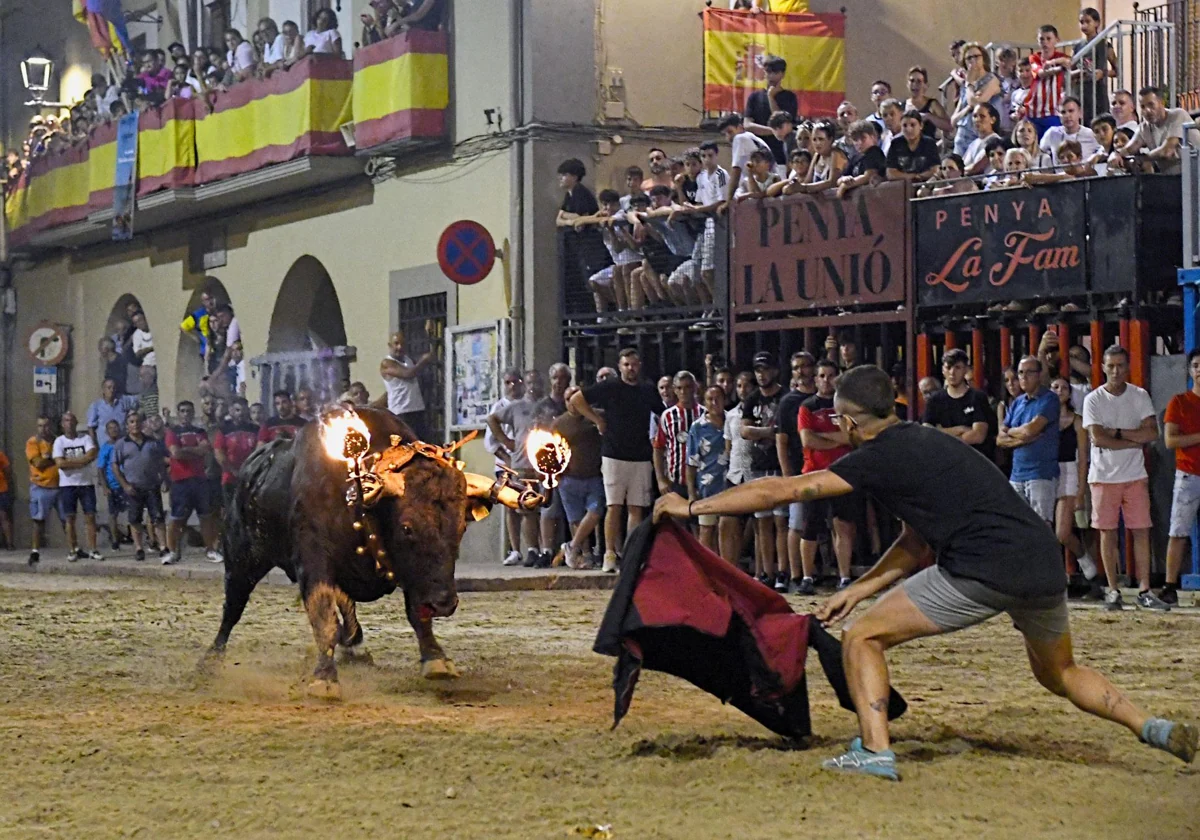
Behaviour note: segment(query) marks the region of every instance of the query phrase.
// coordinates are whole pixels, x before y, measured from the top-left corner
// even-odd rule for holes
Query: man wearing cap
[[[771,352],[761,351],[753,357],[753,367],[757,388],[743,403],[741,436],[752,443],[751,459],[752,480],[781,475],[781,469],[775,439],[775,427],[783,391],[778,379],[779,368],[776,357]],[[762,582],[781,591],[788,591],[789,575],[785,570],[777,572],[776,557],[787,559],[787,525],[789,506],[785,504],[775,509],[756,511],[756,550],[761,566],[759,572]]]

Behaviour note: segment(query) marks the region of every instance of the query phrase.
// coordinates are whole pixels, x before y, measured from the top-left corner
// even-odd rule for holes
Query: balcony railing
[[[449,77],[446,33],[414,30],[357,51],[354,61],[315,55],[267,78],[243,82],[208,99],[173,99],[139,116],[138,165],[139,228],[187,217],[187,210],[159,218],[141,213],[141,199],[166,191],[190,191],[186,197],[197,200],[216,183],[303,158],[349,158],[354,154],[345,137],[356,137],[357,151],[396,151],[409,145],[441,142],[446,137]],[[34,160],[5,199],[5,211],[10,247],[30,249],[64,243],[51,235],[68,225],[84,228],[74,242],[96,241],[111,216],[116,158],[116,124],[96,126],[87,141]],[[337,173],[352,172],[353,161],[347,160]],[[237,184],[218,188],[227,197]],[[312,181],[294,183],[290,189],[301,189]]]
[[[1172,0],[1165,3],[1142,8],[1138,2],[1133,4],[1136,19],[1140,22],[1174,24],[1171,37],[1174,54],[1177,58],[1172,80],[1178,94],[1177,105],[1194,113],[1200,109],[1200,4],[1195,0]]]

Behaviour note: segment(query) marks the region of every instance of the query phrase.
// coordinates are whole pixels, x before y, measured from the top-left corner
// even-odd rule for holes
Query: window
[[[447,294],[443,292],[432,294],[399,299],[398,327],[405,337],[405,353],[415,361],[428,352],[432,352],[435,360],[423,370],[419,378],[421,390],[426,407],[425,416],[426,427],[430,433],[430,442],[438,443],[446,440],[444,339],[447,322]]]

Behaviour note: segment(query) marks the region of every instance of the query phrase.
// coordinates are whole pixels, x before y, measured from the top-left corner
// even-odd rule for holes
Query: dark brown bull
[[[432,679],[456,678],[457,673],[433,634],[432,618],[452,615],[458,604],[454,577],[457,554],[468,519],[480,516],[492,483],[488,478],[465,474],[450,460],[418,454],[384,476],[369,514],[374,533],[368,546],[383,547],[385,567],[377,567],[375,550],[365,551],[367,534],[355,526],[356,510],[346,502],[347,465],[325,452],[320,422],[306,425],[293,441],[279,440],[254,452],[241,468],[224,533],[225,595],[222,623],[211,650],[222,652],[256,584],[276,565],[298,584],[317,644],[318,660],[310,692],[328,698],[340,697],[334,653],[340,646],[348,657],[367,658],[355,603],[375,600],[402,588],[408,618],[418,638],[423,676]],[[382,453],[384,461],[403,449],[391,445],[416,441],[411,429],[389,412],[365,409],[357,411],[370,432],[370,453]],[[510,488],[499,500],[511,504],[516,496]],[[386,575],[389,563],[395,579]]]

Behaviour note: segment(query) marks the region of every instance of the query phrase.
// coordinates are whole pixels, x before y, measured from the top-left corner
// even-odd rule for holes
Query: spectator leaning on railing
[[[1193,122],[1188,112],[1179,108],[1168,108],[1164,103],[1162,91],[1153,85],[1139,89],[1139,101],[1143,118],[1135,137],[1119,152],[1114,152],[1109,161],[1110,166],[1130,169],[1135,171],[1177,174],[1181,168],[1181,149],[1184,133],[1184,126]],[[1197,132],[1192,130],[1193,145],[1197,142]]]
[[[333,10],[328,8],[321,8],[312,17],[312,28],[304,36],[305,53],[310,55],[314,54],[331,55],[339,57],[343,56],[342,40],[337,28],[338,24],[337,16]]]

